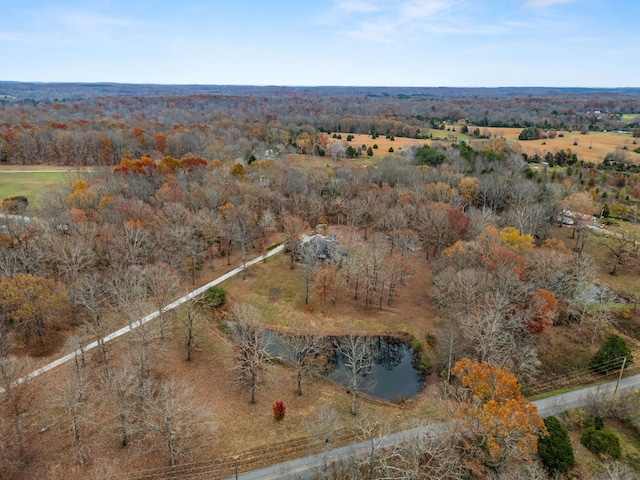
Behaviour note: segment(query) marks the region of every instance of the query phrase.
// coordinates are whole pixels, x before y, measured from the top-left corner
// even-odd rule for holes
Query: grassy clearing
[[[338,333],[353,330],[363,332],[375,332],[408,333],[417,339],[424,340],[427,334],[434,331],[436,318],[427,294],[430,289],[430,275],[427,264],[420,262],[413,262],[414,270],[410,280],[397,290],[391,305],[387,305],[385,300],[381,309],[377,297],[371,308],[365,309],[361,290],[358,300],[353,299],[354,291],[350,288],[340,290],[335,307],[330,300],[326,305],[326,313],[322,313],[322,304],[312,285],[309,295],[309,305],[313,307],[313,311],[308,311],[305,304],[306,279],[303,268],[298,265],[293,269],[289,269],[290,257],[286,255],[276,255],[248,270],[246,281],[239,275],[224,282],[223,287],[227,292],[230,302],[241,301],[251,303],[261,309],[265,323],[277,327],[287,327],[295,319],[305,319],[311,328],[316,328],[326,333],[333,332]],[[329,232],[338,234],[340,238],[345,238],[349,235],[347,227],[331,227]]]
[[[621,117],[621,121],[628,123],[631,123],[636,121],[636,118],[640,117],[640,113],[632,113],[628,114],[623,114]]]
[[[640,440],[633,430],[618,422],[607,422],[606,429],[617,434],[619,438],[622,452],[622,461],[631,466],[637,471],[640,470]]]
[[[27,197],[31,205],[35,202],[38,194],[42,189],[53,186],[62,182],[68,174],[63,171],[29,172],[7,171],[0,170],[0,199],[21,195]]]
[[[544,139],[528,141],[521,141],[517,139],[522,130],[521,128],[511,128],[481,127],[481,133],[488,132],[493,137],[503,138],[510,144],[517,144],[516,150],[532,155],[538,154],[541,158],[548,152],[554,154],[560,150],[568,150],[577,154],[578,158],[586,162],[601,163],[608,153],[623,149],[629,162],[640,164],[640,153],[634,152],[634,139],[628,134],[624,134],[608,132],[591,132],[585,135],[575,131],[558,131],[558,136],[552,139]],[[351,134],[354,138],[349,142],[345,141],[349,133],[341,133],[342,140],[333,139],[331,135],[326,135],[329,143],[339,141],[355,148],[364,144],[370,146],[377,144],[379,148],[374,150],[374,158],[392,156],[413,145],[433,144],[433,140],[449,142],[466,141],[474,141],[474,148],[482,149],[483,145],[491,140],[477,139],[459,132],[460,127],[456,125],[456,131],[435,129],[427,131],[434,138],[429,140],[399,137],[391,140],[382,136],[372,140],[371,135],[359,134]],[[475,126],[469,126],[471,132]],[[390,146],[395,151],[389,152]]]
[[[499,128],[489,127],[487,129],[493,137],[501,137],[512,143],[518,143],[522,151],[530,155],[538,154],[541,158],[548,152],[554,154],[561,149],[570,151],[577,154],[578,158],[586,162],[601,163],[607,154],[619,149],[626,149],[627,159],[633,163],[640,163],[640,154],[633,152],[633,139],[630,135],[607,132],[591,132],[585,135],[575,131],[557,131],[558,135],[552,139],[543,139],[527,141],[519,141],[518,136],[523,130],[519,128]]]
[[[527,399],[531,401],[536,401],[563,394],[567,393],[584,388],[584,385],[578,385],[573,387],[555,390],[553,390],[532,396]]]
[[[609,254],[609,250],[604,246],[604,237],[592,235],[588,238],[584,252],[593,257],[597,268],[597,281],[601,284],[606,285],[617,293],[628,297],[640,287],[640,272],[637,267],[623,265],[618,267],[617,275],[610,275],[612,261]],[[571,239],[572,229],[564,227],[562,228],[554,227],[549,231],[552,237],[562,240],[569,249],[575,246],[575,240]]]

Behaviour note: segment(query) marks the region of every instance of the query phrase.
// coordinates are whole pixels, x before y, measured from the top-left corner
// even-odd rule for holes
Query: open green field
[[[640,113],[633,113],[629,114],[623,114],[621,118],[622,121],[625,122],[630,123],[634,122],[636,118],[640,117]]]
[[[0,200],[6,198],[21,195],[28,198],[30,204],[35,203],[38,193],[43,189],[61,183],[67,176],[69,172],[61,171],[36,171],[32,172],[26,171],[10,171],[0,170]]]

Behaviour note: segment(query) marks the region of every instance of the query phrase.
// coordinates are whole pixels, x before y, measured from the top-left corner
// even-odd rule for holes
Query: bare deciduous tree
[[[115,409],[118,417],[118,437],[122,448],[125,448],[130,442],[130,438],[135,429],[133,423],[133,404],[135,400],[136,392],[136,380],[135,375],[130,364],[126,363],[121,367],[115,370],[110,376],[101,378],[108,394],[108,399]]]
[[[83,370],[86,366],[84,347],[80,338],[75,336],[69,338],[65,345],[72,348],[74,353],[74,364],[78,394],[80,401],[84,401],[84,388],[85,382]]]
[[[130,221],[123,226],[122,230],[118,231],[111,241],[109,255],[110,253],[111,264],[128,266],[135,265],[145,265],[149,256],[153,250],[153,243],[148,230],[140,222]]]
[[[317,332],[313,331],[309,331],[307,323],[303,319],[297,318],[291,322],[292,333],[287,336],[287,345],[281,355],[282,359],[286,362],[295,366],[297,371],[297,394],[302,396],[302,377],[304,373],[313,373],[317,370],[315,361],[322,348],[322,344],[325,339]]]
[[[186,335],[187,356],[186,360],[191,361],[196,338],[195,335],[195,321],[199,313],[198,310],[200,299],[194,298],[190,298],[182,305],[187,318],[182,320],[187,330]]]
[[[299,259],[300,263],[303,267],[303,272],[305,280],[305,303],[309,304],[309,293],[314,274],[318,261],[318,257],[322,249],[320,242],[311,241],[304,244],[304,245],[301,249]]]
[[[351,332],[342,338],[337,342],[337,350],[342,357],[345,366],[347,370],[347,381],[352,395],[350,411],[352,415],[357,415],[357,392],[361,387],[364,376],[371,372],[374,361],[368,337],[359,336]]]
[[[215,246],[216,242],[219,242],[223,228],[221,215],[217,212],[211,211],[207,209],[200,209],[193,217],[192,221],[193,227],[200,240],[206,247],[207,252],[211,269],[214,269],[215,263]]]
[[[143,276],[131,268],[123,267],[111,271],[109,277],[106,282],[106,287],[116,306],[130,325],[142,316],[140,305],[145,298],[146,294],[146,289]]]
[[[256,236],[256,220],[255,215],[248,207],[244,206],[243,207],[235,208],[230,211],[229,220],[231,223],[231,234],[235,243],[240,246],[241,252],[241,256],[243,267],[243,280],[246,279],[246,259],[249,247],[252,243]]]
[[[131,331],[130,335],[129,350],[128,355],[134,370],[136,379],[136,394],[138,398],[139,411],[145,409],[145,403],[151,391],[151,371],[155,358],[155,346],[153,341],[157,333],[152,325],[148,322]]]
[[[77,462],[84,466],[88,460],[88,455],[84,436],[82,432],[83,426],[88,421],[87,412],[87,406],[84,398],[79,395],[77,382],[70,378],[66,378],[63,382],[58,391],[57,403],[62,408],[66,415],[68,424],[73,440],[74,455]]]
[[[366,478],[370,480],[377,478],[375,471],[376,463],[381,450],[382,436],[386,434],[388,429],[383,426],[378,420],[364,413],[353,423],[358,436],[362,441],[367,443],[367,454],[362,459],[360,463],[361,467],[366,473]]]
[[[103,338],[108,326],[103,323],[103,313],[108,300],[103,281],[97,272],[93,272],[82,276],[77,280],[76,299],[79,305],[84,306],[89,317],[84,319],[88,330],[92,332],[98,344],[99,358],[105,369],[107,376],[109,369],[109,364],[106,345]],[[84,354],[79,346],[82,360],[84,363]]]
[[[637,473],[633,469],[623,462],[609,460],[604,463],[602,470],[588,477],[587,480],[633,480],[637,479]]]
[[[263,379],[265,363],[269,361],[270,356],[268,348],[270,340],[261,329],[261,314],[257,307],[244,303],[234,305],[232,310],[237,320],[234,349],[236,363],[235,368],[238,372],[238,378],[239,384],[250,389],[250,403],[256,403],[256,391]]]
[[[637,257],[638,251],[638,239],[636,234],[631,229],[623,228],[604,236],[600,243],[607,248],[612,267],[610,272],[611,276],[617,274],[617,267],[627,265],[632,257]]]
[[[411,438],[393,447],[391,451],[382,456],[377,471],[377,479],[419,480],[425,478],[430,478],[448,480],[455,480],[464,476],[463,463],[457,454],[457,450],[452,438],[444,430],[433,433],[424,433]]]
[[[290,268],[294,269],[294,261],[296,257],[301,251],[304,231],[309,228],[309,225],[298,217],[286,214],[283,214],[282,225],[285,238],[284,244],[290,255]]]
[[[333,439],[342,427],[342,424],[339,416],[335,408],[327,404],[322,404],[316,411],[305,420],[306,427],[311,431],[314,436],[322,446],[324,450],[328,449]]]
[[[326,305],[328,299],[335,299],[337,295],[338,285],[337,277],[338,269],[336,265],[329,260],[325,260],[318,269],[316,277],[314,280],[314,289],[322,304],[322,313],[326,314]]]
[[[257,222],[257,228],[259,232],[259,242],[261,249],[267,242],[269,237],[272,233],[276,231],[276,218],[272,211],[268,208],[263,211],[259,218]]]
[[[2,409],[2,419],[6,421],[5,428],[0,429],[2,439],[0,443],[0,466],[3,459],[10,459],[12,450],[17,448],[16,460],[18,465],[22,464],[27,461],[27,446],[30,435],[24,424],[23,416],[30,406],[34,385],[26,382],[15,384],[17,380],[33,370],[33,363],[27,359],[19,359],[13,356],[0,355],[0,387],[2,395],[0,402]]]
[[[57,231],[48,236],[50,252],[51,257],[55,264],[60,276],[66,279],[67,283],[71,287],[70,294],[70,298],[74,308],[77,304],[74,289],[76,286],[79,276],[93,266],[97,257],[95,251],[95,238],[96,232],[95,228],[89,227],[81,227],[77,235],[62,235]]]
[[[214,423],[204,410],[190,401],[192,392],[189,386],[182,382],[166,381],[155,388],[152,394],[147,399],[147,405],[143,415],[140,420],[149,436],[155,436],[162,442],[166,451],[169,465],[174,466],[191,451],[198,447],[198,438],[206,428],[210,429],[214,428]]]
[[[600,328],[610,322],[612,315],[612,308],[610,304],[615,301],[615,294],[607,289],[603,289],[602,294],[596,303],[592,305],[592,307],[588,317],[593,329],[591,340],[592,345],[595,341],[596,337],[599,332]]]
[[[164,329],[168,320],[168,315],[164,312],[164,308],[178,293],[180,284],[180,280],[177,273],[167,263],[156,263],[146,268],[144,272],[148,291],[159,313],[157,323],[159,327],[160,337],[161,342],[165,340],[164,333]]]

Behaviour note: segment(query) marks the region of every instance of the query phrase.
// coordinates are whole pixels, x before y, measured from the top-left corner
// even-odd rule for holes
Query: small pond
[[[369,372],[360,379],[358,391],[379,399],[392,402],[396,402],[416,396],[423,389],[423,380],[420,371],[416,368],[417,356],[411,347],[401,340],[392,337],[375,336],[366,338],[366,344],[373,359],[373,363]],[[326,378],[338,384],[349,387],[348,372],[344,364],[344,359],[338,347],[341,337],[328,337],[321,356],[324,360],[319,373]],[[270,348],[274,356],[280,356],[282,352],[288,348],[285,336],[273,332],[269,332],[272,342]]]

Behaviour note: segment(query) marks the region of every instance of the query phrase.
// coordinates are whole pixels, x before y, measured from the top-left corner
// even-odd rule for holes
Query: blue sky
[[[0,80],[188,84],[434,86],[523,86],[640,87],[640,0],[160,0],[0,0]]]

